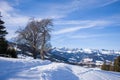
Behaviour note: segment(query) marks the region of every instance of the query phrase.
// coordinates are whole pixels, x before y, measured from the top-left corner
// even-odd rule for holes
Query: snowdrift
[[[77,66],[61,63],[56,63],[45,60],[46,61],[38,60],[24,59],[20,59],[4,58],[0,57],[0,80],[120,80],[120,73],[107,71],[103,71],[99,69],[84,68],[79,66]]]

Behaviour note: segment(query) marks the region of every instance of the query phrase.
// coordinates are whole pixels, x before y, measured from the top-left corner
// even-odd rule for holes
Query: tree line
[[[107,64],[105,61],[101,68],[102,70],[113,71],[120,72],[120,56],[119,56],[114,60],[113,64],[111,61],[111,64]]]

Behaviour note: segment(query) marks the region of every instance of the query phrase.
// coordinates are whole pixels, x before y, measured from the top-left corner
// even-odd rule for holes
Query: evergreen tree
[[[113,71],[120,72],[120,56],[119,56],[114,60],[114,64],[112,64],[112,61],[110,65],[106,65],[106,63],[105,61],[101,68],[103,70]]]
[[[17,58],[17,54],[15,49],[13,47],[9,47],[6,54],[10,57],[15,58]]]
[[[110,65],[105,63],[107,62],[105,61],[101,68],[102,70],[106,70],[109,71],[110,69]]]
[[[101,68],[102,70],[106,70],[106,62],[104,62]]]
[[[114,71],[114,66],[112,62],[110,64],[110,69],[108,70],[113,71]]]
[[[120,72],[120,56],[118,56],[114,61],[114,70],[118,72]]]
[[[1,56],[5,56],[6,54],[7,49],[8,45],[7,41],[5,40],[5,36],[7,33],[7,31],[5,29],[4,24],[3,26],[4,22],[4,21],[1,20],[1,16],[2,17],[0,12],[0,54]]]
[[[13,58],[17,58],[17,54],[15,49],[13,48],[11,52],[11,57]]]
[[[110,71],[110,65],[106,65],[106,70],[109,71]]]

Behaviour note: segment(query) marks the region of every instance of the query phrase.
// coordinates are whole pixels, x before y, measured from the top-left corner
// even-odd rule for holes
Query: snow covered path
[[[115,72],[111,72],[99,70],[86,68],[81,67],[77,66],[70,65],[62,63],[53,63],[49,61],[36,60],[20,59],[16,59],[4,58],[0,57],[0,80],[120,80],[120,73]]]

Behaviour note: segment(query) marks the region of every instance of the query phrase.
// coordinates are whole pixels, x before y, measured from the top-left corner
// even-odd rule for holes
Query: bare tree
[[[17,42],[20,44],[25,44],[28,48],[29,46],[29,48],[33,55],[34,59],[36,59],[37,53],[40,52],[41,59],[44,59],[44,55],[47,50],[48,52],[47,47],[48,44],[50,39],[50,35],[51,27],[48,26],[52,26],[52,20],[50,19],[43,19],[40,21],[38,21],[33,19],[29,22],[28,22],[27,26],[23,29],[19,29],[17,32],[18,34]]]
[[[49,47],[48,43],[49,45],[50,35],[51,30],[50,26],[53,26],[52,21],[51,19],[43,19],[43,21],[42,19],[40,24],[41,26],[42,32],[41,36],[42,38],[41,43],[42,41],[41,46],[41,51],[40,49],[41,58],[44,59],[44,55],[49,49],[48,45]]]

